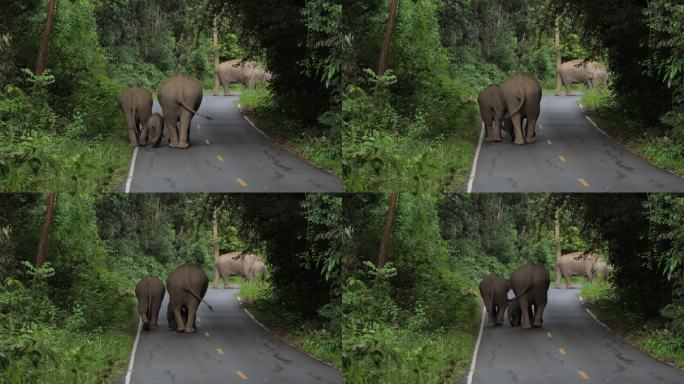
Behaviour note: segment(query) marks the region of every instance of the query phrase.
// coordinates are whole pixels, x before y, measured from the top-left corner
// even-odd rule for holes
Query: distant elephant
[[[192,118],[196,114],[210,120],[212,119],[197,112],[201,104],[203,95],[201,82],[194,78],[183,75],[176,75],[163,81],[160,86],[157,94],[159,103],[163,112],[164,121],[170,135],[169,146],[175,148],[184,149],[190,146],[189,142],[190,126]],[[176,127],[178,122],[180,122],[180,128]]]
[[[548,270],[542,266],[534,264],[526,264],[513,271],[509,279],[515,298],[510,302],[508,308],[509,323],[513,326],[517,326],[521,324],[524,329],[528,329],[533,327],[541,327],[543,323],[543,313],[547,303],[548,295],[548,291],[550,284],[550,276]]]
[[[566,283],[566,288],[571,288],[570,278],[573,276],[583,276],[590,280],[592,279],[591,267],[599,259],[595,254],[591,254],[580,252],[574,252],[563,255],[556,261],[556,282],[555,287],[560,289],[561,279],[562,277]]]
[[[151,93],[146,89],[139,87],[131,87],[124,91],[117,99],[118,104],[122,111],[129,129],[129,135],[130,145],[134,147],[146,145],[148,133],[148,120],[152,113],[152,108],[153,102]]]
[[[255,276],[263,280],[266,274],[266,268],[265,263],[256,255],[252,254],[248,254],[243,256],[243,275],[247,281],[252,281]]]
[[[150,141],[153,147],[157,147],[158,146],[163,134],[164,122],[163,117],[159,113],[155,113],[151,115],[147,121],[147,125],[149,129]]]
[[[153,276],[147,276],[139,281],[136,286],[135,291],[136,297],[138,301],[138,312],[142,320],[143,328],[145,330],[157,330],[157,321],[160,308],[165,295],[165,289],[163,281]]]
[[[244,272],[244,254],[240,252],[229,252],[221,255],[214,261],[214,282],[213,284],[214,288],[218,288],[219,279],[223,279],[224,284],[224,288],[228,288],[228,278],[231,276],[241,276]]]
[[[170,329],[176,328],[177,332],[195,333],[195,316],[200,302],[204,302],[212,312],[213,308],[203,299],[208,287],[208,277],[202,269],[196,266],[188,264],[184,264],[173,271],[169,273],[166,284],[169,295],[169,301],[167,309],[167,318]]]
[[[502,325],[504,321],[504,315],[507,305],[507,294],[511,287],[509,281],[495,273],[491,273],[480,281],[479,288],[484,304],[488,314],[488,325],[493,326]]]
[[[591,273],[589,279],[591,283],[597,278],[601,276],[605,279],[609,279],[614,269],[612,265],[608,264],[606,261],[598,259],[591,266]]]
[[[556,95],[559,96],[561,91],[560,86],[564,86],[566,90],[566,96],[573,96],[569,86],[575,83],[587,84],[590,89],[595,89],[599,84],[607,79],[608,73],[605,67],[601,64],[595,61],[586,61],[581,59],[577,59],[563,63],[556,71],[558,82],[558,86],[556,90]]]
[[[224,87],[224,96],[230,95],[229,86],[232,83],[239,83],[243,84],[249,89],[254,89],[257,83],[261,81],[266,83],[270,81],[272,77],[271,73],[266,71],[256,63],[252,61],[244,61],[237,59],[221,63],[216,67],[214,72],[217,85],[220,84]],[[218,90],[216,87],[213,94],[218,97]]]
[[[501,136],[501,132],[503,124],[505,111],[505,106],[500,93],[500,89],[498,85],[492,84],[486,88],[479,94],[478,101],[481,117],[485,127],[486,134],[485,141],[488,142],[499,142],[502,140]]]
[[[520,73],[509,78],[500,85],[501,97],[508,112],[506,118],[510,117],[514,130],[514,143],[520,145],[527,143],[530,144],[536,142],[536,132],[535,127],[540,115],[542,92],[539,82],[531,76]]]

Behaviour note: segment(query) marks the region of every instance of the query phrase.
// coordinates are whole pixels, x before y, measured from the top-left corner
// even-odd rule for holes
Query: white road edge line
[[[467,193],[472,193],[472,189],[475,178],[479,156],[481,149],[484,135],[485,131],[484,123],[483,121],[477,148],[476,151],[475,156],[472,167],[467,189]]]
[[[243,116],[246,121],[257,131],[264,136],[264,137],[269,138],[265,133],[258,128],[256,126],[247,116]]]
[[[256,319],[247,309],[243,307],[243,310],[250,318],[264,329],[270,332],[268,328]],[[243,302],[239,295],[237,295],[237,297],[238,301],[242,304]]]
[[[586,119],[600,132],[607,137],[611,137],[609,135],[600,128],[599,127],[590,117],[585,115]]]
[[[486,309],[483,305],[482,313],[481,322],[477,340],[476,342],[475,349],[473,355],[467,381],[467,384],[472,384],[473,377],[475,369],[477,357],[482,336],[483,332],[484,325],[486,313]]]
[[[135,356],[140,336],[141,332],[142,324],[142,322],[139,318],[139,322],[135,340],[131,354],[129,365],[125,381],[125,384],[130,384],[130,381],[133,369]]]
[[[131,184],[133,179],[134,173],[135,163],[136,161],[139,148],[137,145],[134,149],[132,158],[131,160],[129,174],[127,180],[125,189],[125,193],[130,193]]]
[[[596,317],[589,309],[585,307],[586,312],[599,324],[607,330],[610,331],[610,328],[607,326]]]

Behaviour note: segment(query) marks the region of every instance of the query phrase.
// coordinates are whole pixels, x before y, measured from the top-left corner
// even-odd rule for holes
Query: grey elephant
[[[142,320],[142,326],[144,330],[157,330],[157,321],[160,308],[165,295],[165,288],[162,280],[154,276],[147,276],[140,280],[136,285],[135,292],[138,303],[138,312]]]
[[[509,281],[495,273],[491,273],[480,281],[479,287],[480,293],[488,314],[488,325],[493,326],[502,325],[504,321],[504,315],[507,305],[507,295],[509,290],[511,289]]]
[[[195,78],[183,75],[175,75],[163,81],[160,86],[157,94],[159,103],[162,109],[165,124],[169,132],[169,146],[175,148],[184,149],[190,146],[189,138],[191,121],[194,115],[196,114],[210,120],[212,119],[197,112],[201,104],[203,95],[201,82]],[[179,126],[176,125],[180,122]]]
[[[500,85],[500,95],[508,112],[506,118],[510,117],[513,126],[514,134],[514,143],[520,145],[527,143],[530,144],[536,142],[536,132],[535,127],[540,115],[542,92],[539,82],[533,77],[529,75],[520,73],[509,78]]]
[[[575,59],[561,64],[556,70],[557,80],[558,86],[556,90],[556,95],[559,96],[561,91],[560,87],[564,86],[566,90],[566,96],[573,96],[570,87],[573,83],[587,84],[590,89],[595,89],[602,82],[607,81],[608,73],[605,67],[601,64],[595,61],[587,61],[580,59]]]
[[[573,276],[583,276],[590,280],[592,279],[592,274],[591,270],[592,266],[599,258],[594,254],[579,252],[573,252],[561,256],[556,263],[556,282],[555,287],[560,289],[561,278],[565,280],[566,288],[573,288],[569,279]]]
[[[609,279],[611,274],[614,270],[614,267],[605,261],[598,258],[591,266],[591,273],[589,279],[590,282],[593,282],[597,278],[602,277],[605,279]]]
[[[258,82],[268,83],[272,77],[271,73],[266,71],[256,63],[252,61],[244,61],[237,59],[221,63],[216,67],[214,72],[216,81],[216,84],[221,84],[224,89],[224,95],[227,96],[230,94],[229,85],[233,83],[239,83],[243,84],[249,89],[254,89]],[[217,87],[214,91],[214,96],[218,95]]]
[[[241,276],[244,272],[244,254],[240,252],[230,252],[220,255],[214,262],[214,281],[213,285],[216,289],[218,286],[219,279],[223,279],[224,284],[224,288],[228,288],[228,278],[231,276]]]
[[[147,122],[147,125],[149,129],[150,140],[153,147],[157,147],[161,139],[163,133],[164,123],[163,117],[159,113],[155,113],[150,116]]]
[[[152,114],[152,108],[153,102],[151,93],[147,90],[141,87],[130,87],[119,95],[117,102],[123,113],[129,130],[129,135],[130,145],[134,147],[146,145],[148,133],[148,120]]]
[[[508,309],[509,322],[511,326],[519,326],[522,322],[522,328],[527,329],[534,327],[541,327],[543,323],[543,313],[547,304],[548,298],[548,291],[550,284],[550,276],[548,270],[542,266],[534,264],[526,264],[513,271],[509,279],[515,298],[509,304]]]
[[[266,274],[266,268],[265,263],[256,255],[252,254],[243,255],[243,275],[247,281],[252,281],[255,277],[259,278],[263,280]]]
[[[490,142],[498,142],[502,141],[501,132],[505,124],[504,121],[504,117],[506,109],[502,98],[501,97],[499,85],[492,84],[483,90],[478,97],[478,101],[481,117],[485,127],[486,136],[485,137],[485,141]],[[510,139],[513,140],[512,134]]]
[[[213,308],[203,299],[208,287],[208,277],[202,269],[196,266],[189,264],[183,264],[170,273],[169,273],[166,284],[169,295],[169,301],[167,309],[167,318],[170,329],[175,329],[179,332],[191,333],[195,333],[195,319],[199,303],[204,302],[212,312]]]

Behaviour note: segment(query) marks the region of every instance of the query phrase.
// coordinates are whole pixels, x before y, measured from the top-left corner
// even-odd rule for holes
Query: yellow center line
[[[248,187],[248,185],[243,179],[238,177],[237,179],[236,177],[236,180],[240,186],[244,188]]]
[[[579,370],[581,371],[577,371],[580,377],[585,380],[589,380],[589,378],[588,374],[583,371]]]
[[[241,371],[240,370],[236,370],[236,374],[240,377],[241,380],[246,380],[247,378],[246,374],[245,374]]]
[[[566,350],[565,352],[564,348],[558,348],[559,352],[564,355],[566,354]]]
[[[216,348],[217,353],[220,353],[218,354],[223,355],[224,353],[224,351],[220,348]]]
[[[548,332],[546,333],[549,338],[553,337],[552,336],[550,332]]]
[[[206,337],[210,337],[210,336],[209,332],[204,332],[204,334]]]
[[[580,184],[584,187],[585,187],[585,188],[590,186],[590,185],[586,180],[582,178],[579,178],[577,179]]]
[[[201,128],[200,124],[197,124],[197,129],[201,129]]]
[[[207,139],[205,139],[205,143],[208,145],[210,145],[210,141]]]
[[[557,157],[559,158],[561,162],[566,162],[566,158],[564,156],[560,155]]]
[[[217,161],[224,162],[224,158],[222,156],[218,155],[215,157],[219,160]]]
[[[550,145],[552,145],[552,141],[551,140],[547,140],[547,143]]]

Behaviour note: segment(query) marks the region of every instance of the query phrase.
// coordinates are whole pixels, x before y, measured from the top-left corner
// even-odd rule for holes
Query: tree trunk
[[[391,235],[395,211],[397,204],[398,197],[398,193],[394,192],[390,194],[389,205],[384,228],[383,237],[381,242],[379,254],[378,259],[378,268],[382,268],[386,264],[387,260],[387,255],[391,239]]]
[[[213,34],[213,44],[215,52],[214,61],[214,69],[216,70],[220,64],[219,55],[219,51],[218,28],[218,17],[214,17]],[[219,91],[220,83],[217,77],[215,75],[214,82],[214,95],[217,95]]]
[[[561,255],[561,249],[560,228],[560,210],[556,208],[555,217],[555,232],[556,258],[557,262],[560,259]]]
[[[218,223],[217,212],[218,211],[214,210],[213,215],[213,229],[214,251],[214,262],[218,261],[220,251],[219,250],[218,228]]]
[[[390,5],[388,18],[385,32],[383,44],[379,61],[378,70],[377,74],[381,76],[385,73],[388,63],[389,56],[392,38],[398,5],[398,0],[391,0]]]
[[[559,69],[562,63],[561,52],[560,29],[560,17],[557,17],[555,27],[555,38],[556,60],[556,69]],[[557,87],[556,92],[559,94],[562,86],[562,84],[559,76],[555,76],[557,77]]]
[[[45,258],[45,254],[48,242],[51,224],[52,224],[54,214],[56,199],[56,193],[50,192],[48,195],[47,207],[45,212],[44,221],[41,232],[38,251],[36,258],[35,267],[40,268],[44,264]]]
[[[48,5],[48,9],[47,18],[42,37],[40,50],[38,56],[36,64],[36,69],[35,74],[39,75],[43,73],[45,69],[45,63],[47,59],[48,50],[49,42],[51,34],[54,15],[56,7],[56,0],[49,0]]]

